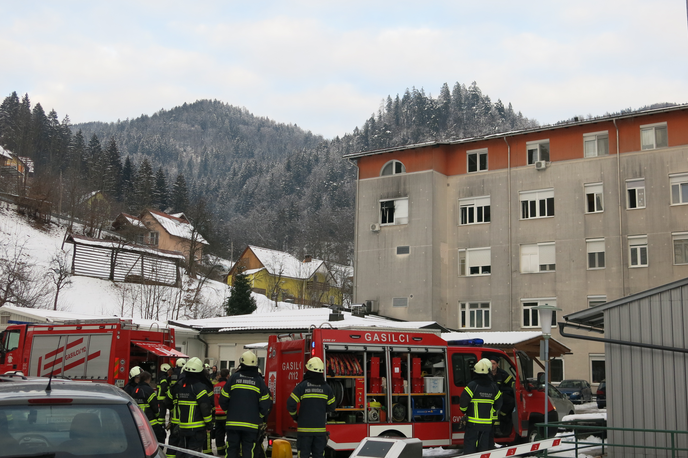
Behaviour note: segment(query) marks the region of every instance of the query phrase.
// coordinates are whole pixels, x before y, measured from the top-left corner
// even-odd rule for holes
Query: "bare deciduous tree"
[[[17,240],[0,248],[0,307],[6,303],[12,303],[18,306],[33,308],[43,308],[46,304],[45,298],[48,286],[42,281],[42,277],[36,265],[28,261],[28,256],[24,253],[26,242],[21,244]]]
[[[61,291],[72,283],[71,278],[71,269],[68,254],[62,250],[58,250],[52,257],[48,271],[49,277],[55,287],[55,293],[53,305],[53,310],[57,310],[58,297]]]

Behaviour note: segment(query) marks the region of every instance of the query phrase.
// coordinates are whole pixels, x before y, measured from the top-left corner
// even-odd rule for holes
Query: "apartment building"
[[[457,141],[428,143],[346,155],[358,168],[356,216],[354,302],[376,301],[381,315],[408,320],[432,320],[456,330],[516,331],[540,329],[535,305],[548,304],[561,308],[558,317],[688,277],[688,105],[631,113]],[[552,379],[585,378],[596,384],[604,377],[604,347],[597,343],[562,338],[554,326],[552,335],[574,351],[552,365]]]

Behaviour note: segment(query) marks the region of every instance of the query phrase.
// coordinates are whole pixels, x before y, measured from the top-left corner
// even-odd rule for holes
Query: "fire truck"
[[[76,380],[87,380],[112,384],[122,387],[128,382],[130,368],[138,365],[144,370],[148,371],[155,377],[161,364],[186,355],[174,349],[174,329],[142,330],[130,320],[116,319],[78,321],[73,324],[11,324],[0,335],[0,374],[16,371],[20,371],[27,376],[63,377]]]
[[[365,437],[380,436],[419,438],[425,447],[462,445],[464,435],[459,404],[460,395],[472,377],[472,366],[482,358],[494,360],[515,379],[512,396],[510,419],[501,422],[494,434],[497,443],[513,443],[534,439],[536,429],[534,424],[544,422],[544,391],[530,384],[524,377],[522,358],[514,351],[512,358],[502,350],[482,347],[481,342],[447,342],[435,331],[370,328],[348,329],[314,328],[309,334],[273,336],[269,339],[266,364],[266,381],[274,400],[267,427],[269,438],[296,437],[297,425],[288,414],[286,402],[294,388],[303,378],[306,361],[315,355],[325,362],[326,380],[336,394],[336,411],[328,417],[329,447],[335,450],[353,450]],[[548,401],[548,421],[558,421],[554,406]]]

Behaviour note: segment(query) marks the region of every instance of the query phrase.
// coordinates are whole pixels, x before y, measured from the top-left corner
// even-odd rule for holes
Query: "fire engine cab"
[[[523,376],[520,360],[514,352],[513,358],[501,350],[482,347],[479,342],[447,342],[435,331],[370,328],[344,329],[318,328],[307,334],[269,337],[266,365],[266,381],[274,400],[274,406],[268,420],[268,437],[296,437],[297,425],[287,412],[286,402],[294,388],[303,378],[306,360],[316,355],[324,361],[326,380],[336,395],[336,411],[328,418],[329,446],[335,450],[354,450],[366,436],[391,436],[421,439],[424,447],[459,445],[463,443],[464,434],[461,428],[459,398],[472,376],[473,365],[482,358],[494,360],[515,379],[510,395],[512,399],[507,417],[496,430],[496,443],[513,443],[528,438],[536,423],[543,422],[544,392],[529,385]],[[556,412],[550,402],[548,416],[549,421],[557,421]]]

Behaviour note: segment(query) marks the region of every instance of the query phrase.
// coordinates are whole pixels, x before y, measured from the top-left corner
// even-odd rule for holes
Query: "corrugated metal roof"
[[[324,266],[324,261],[313,259],[309,262],[302,261],[288,253],[264,248],[255,246],[249,246],[249,248],[271,275],[294,278],[303,280],[308,279],[322,266]]]
[[[146,253],[157,256],[166,258],[179,259],[183,260],[186,259],[182,253],[177,251],[163,250],[151,247],[142,246],[120,241],[97,239],[71,234],[67,237],[66,242],[75,244],[76,245],[83,245],[113,249],[117,249],[140,253]]]
[[[367,327],[378,327],[408,329],[419,329],[434,326],[440,327],[433,321],[410,322],[396,321],[376,316],[369,315],[364,317],[357,317],[348,312],[343,312],[344,320],[338,321],[329,321],[329,316],[332,311],[328,308],[308,308],[306,309],[294,310],[257,314],[242,315],[193,320],[180,320],[173,322],[183,326],[187,326],[197,329],[218,332],[249,331],[263,332],[282,331],[308,331],[311,326],[320,327],[326,322],[334,328]]]
[[[198,233],[193,234],[194,228],[189,222],[180,218],[171,216],[164,213],[153,210],[147,210],[155,219],[169,234],[188,240],[192,240],[195,236],[198,242],[207,245],[209,243]]]

